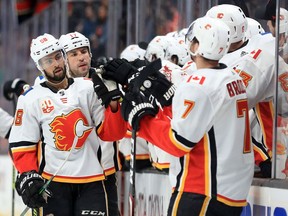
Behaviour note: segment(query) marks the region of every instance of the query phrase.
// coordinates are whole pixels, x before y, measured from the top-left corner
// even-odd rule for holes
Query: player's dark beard
[[[64,66],[63,69],[63,73],[59,75],[57,75],[53,74],[55,75],[53,76],[48,75],[46,71],[44,69],[44,73],[47,80],[52,83],[59,83],[63,81],[63,80],[66,76],[66,66]],[[58,70],[60,68],[56,68],[53,72],[54,74],[54,71]]]

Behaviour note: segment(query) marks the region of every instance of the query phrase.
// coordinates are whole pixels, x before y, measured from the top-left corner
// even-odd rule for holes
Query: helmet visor
[[[42,69],[45,70],[55,65],[59,65],[60,64],[64,61],[64,57],[62,52],[60,51],[58,51],[44,57],[39,60],[39,64]]]
[[[195,35],[194,29],[195,25],[195,20],[189,27],[186,35],[185,36],[185,43],[187,47],[188,51],[189,52],[191,56],[195,56],[198,54],[196,53],[191,51],[191,46],[195,39],[197,40],[196,36]]]

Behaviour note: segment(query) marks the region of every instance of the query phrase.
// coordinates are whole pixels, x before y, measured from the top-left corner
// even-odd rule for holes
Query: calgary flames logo
[[[62,151],[68,151],[71,149],[75,136],[78,136],[78,141],[75,148],[78,149],[82,148],[83,145],[90,133],[93,129],[92,127],[88,126],[88,122],[86,118],[83,114],[80,109],[76,109],[66,115],[57,116],[49,125],[51,127],[50,131],[55,134],[54,135],[55,144],[56,148]]]

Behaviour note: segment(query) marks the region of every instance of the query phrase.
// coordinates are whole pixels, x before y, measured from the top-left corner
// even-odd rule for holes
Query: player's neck
[[[229,52],[232,52],[240,48],[244,42],[243,40],[240,41],[235,43],[231,43],[230,47],[229,48]]]
[[[48,86],[53,89],[57,90],[57,91],[61,89],[66,89],[68,86],[68,79],[66,76],[61,82],[57,83],[53,83],[49,81],[46,81],[47,86]]]
[[[214,68],[218,66],[219,66],[219,62],[214,60],[210,60],[200,57],[199,59],[198,57],[196,61],[195,61],[197,69],[210,68]]]

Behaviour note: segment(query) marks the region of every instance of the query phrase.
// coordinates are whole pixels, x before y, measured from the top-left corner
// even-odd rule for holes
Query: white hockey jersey
[[[1,108],[0,109],[0,117],[2,124],[1,122],[0,133],[0,137],[5,138],[5,137],[10,129],[12,125],[13,121],[13,117],[8,113]]]
[[[238,49],[225,55],[220,61],[221,62],[234,69],[242,77],[247,89],[247,93],[249,108],[253,108],[256,113],[257,111],[257,119],[256,124],[251,125],[251,129],[252,141],[254,145],[255,164],[258,164],[270,158],[272,148],[273,130],[272,126],[273,124],[273,108],[270,104],[274,95],[275,87],[275,76],[276,78],[275,66],[273,50],[268,50],[267,47],[272,47],[272,42],[275,41],[271,34],[267,34],[261,35],[259,34],[254,36],[247,41]],[[259,139],[259,134],[262,134],[261,139]]]
[[[135,153],[136,160],[150,160],[150,153],[148,148],[147,141],[139,137],[137,137],[136,140],[137,145],[136,148],[136,155]],[[129,138],[125,137],[119,141],[119,149],[120,151],[123,155],[125,159],[125,160],[129,161],[131,158],[131,138]]]
[[[179,66],[167,60],[161,60],[162,66],[162,67],[160,70],[160,72],[164,74],[169,81],[173,83],[173,84],[177,86],[177,85],[183,81],[186,76],[186,71],[184,70]]]
[[[266,39],[262,39],[262,35],[257,35],[246,41],[246,45],[235,51],[229,53],[222,58],[220,62],[225,64],[229,67],[232,67],[243,79],[245,85],[247,89],[247,95],[248,99],[249,109],[255,107],[258,102],[271,100],[274,94],[275,88],[275,72],[274,55],[267,51],[268,50],[259,49],[259,40],[266,41]]]
[[[109,108],[105,109],[98,100],[93,88],[93,83],[89,80],[82,78],[76,78],[74,79],[69,79],[69,88],[54,92],[47,87],[43,87],[45,84],[36,85],[19,97],[15,121],[9,138],[10,148],[15,166],[20,173],[34,169],[40,172],[44,178],[49,179],[59,168],[71,149],[74,138],[77,136],[78,140],[75,149],[72,149],[71,154],[63,168],[60,170],[54,180],[59,182],[80,183],[90,182],[100,180],[105,178],[102,167],[99,161],[97,153],[99,148],[99,142],[95,127],[100,134],[106,134],[101,137],[112,141],[124,137],[126,130],[126,122],[116,122],[121,118],[120,111],[107,117],[106,113]],[[116,117],[115,124],[118,126],[113,128],[111,116]],[[103,126],[103,122],[110,125],[111,130],[103,131],[107,126]],[[39,164],[35,160],[36,151],[38,151],[38,156]],[[40,146],[37,142],[42,141]],[[121,124],[123,127],[121,131]]]
[[[181,168],[177,174],[175,189],[181,191],[202,194],[209,197],[214,196],[221,202],[233,206],[245,206],[247,197],[252,180],[254,171],[254,158],[253,154],[250,134],[248,108],[246,91],[241,78],[235,73],[228,69],[202,69],[193,72],[191,76],[177,88],[172,105],[173,117],[171,122],[165,118],[160,118],[159,115],[155,118],[148,116],[144,117],[140,125],[139,136],[158,146],[171,154],[179,157],[178,162]],[[173,171],[179,170],[176,167]]]
[[[99,144],[100,142],[101,152],[101,164],[104,170],[106,176],[113,174],[121,168],[121,164],[119,156],[119,151],[118,144],[115,142],[111,142],[103,141],[98,137],[97,137]],[[42,75],[38,76],[37,76],[34,82],[34,85],[38,85],[46,81],[46,78]]]

